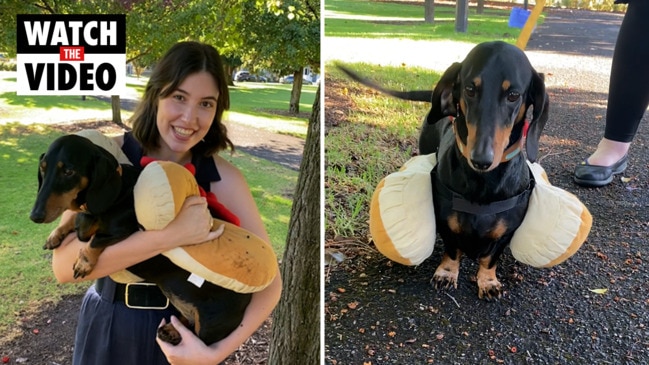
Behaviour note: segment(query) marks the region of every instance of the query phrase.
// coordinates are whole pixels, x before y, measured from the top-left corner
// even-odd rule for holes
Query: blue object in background
[[[525,24],[530,15],[531,10],[527,10],[519,7],[513,7],[509,19],[509,24],[508,22],[509,27],[522,28]]]

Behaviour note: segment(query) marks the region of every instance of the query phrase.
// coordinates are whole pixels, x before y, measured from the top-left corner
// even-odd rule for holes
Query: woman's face
[[[168,96],[159,100],[156,123],[161,137],[160,145],[161,145],[160,157],[178,160],[186,157],[190,149],[206,136],[215,116],[219,92],[212,76],[206,72],[199,72],[190,75]]]

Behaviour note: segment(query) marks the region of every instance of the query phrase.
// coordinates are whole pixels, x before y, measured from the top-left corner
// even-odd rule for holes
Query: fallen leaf
[[[360,302],[355,301],[355,302],[348,303],[347,306],[348,308],[354,310],[352,309],[356,309],[359,303]]]
[[[605,288],[601,288],[603,289],[589,289],[589,291],[590,291],[597,294],[604,294],[609,290]]]
[[[6,356],[2,358],[2,363],[9,363],[10,359],[10,358]]]

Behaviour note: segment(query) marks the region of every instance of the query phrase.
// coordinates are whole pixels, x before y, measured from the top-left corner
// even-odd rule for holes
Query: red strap
[[[240,222],[239,218],[226,207],[221,203],[218,200],[215,194],[211,192],[206,192],[199,184],[198,189],[199,187],[200,196],[205,197],[212,214],[214,216],[217,218],[222,219],[235,225],[240,226]],[[141,166],[144,167],[150,163],[157,160],[147,156],[143,156],[140,161]],[[194,165],[190,163],[183,166],[194,175],[196,170]]]

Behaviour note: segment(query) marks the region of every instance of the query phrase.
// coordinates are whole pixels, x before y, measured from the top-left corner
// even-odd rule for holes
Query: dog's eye
[[[475,97],[476,93],[475,88],[472,86],[466,86],[465,89],[465,95],[470,98]]]
[[[507,100],[510,102],[514,102],[518,100],[520,97],[520,93],[516,92],[509,92],[507,96]]]
[[[71,169],[64,169],[64,171],[63,172],[66,177],[69,177],[74,175],[75,171]]]

